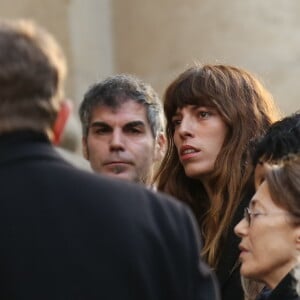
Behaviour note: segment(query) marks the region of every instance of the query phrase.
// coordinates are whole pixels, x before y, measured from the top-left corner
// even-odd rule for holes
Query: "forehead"
[[[250,207],[256,207],[273,208],[278,206],[273,202],[273,201],[270,194],[268,184],[266,180],[264,180],[258,187],[256,191],[256,192],[251,200],[250,205]]]
[[[135,121],[139,121],[145,124],[145,126],[150,126],[147,118],[146,107],[142,103],[138,103],[133,100],[127,100],[116,107],[112,107],[105,105],[100,105],[93,108],[91,116],[91,123],[99,121],[107,123],[111,125],[116,124],[124,124]]]
[[[192,94],[178,94],[174,93],[176,94],[172,96],[166,99],[165,98],[164,107],[167,118],[169,118],[173,116],[177,111],[187,106],[193,106],[200,107],[198,106],[211,107],[215,107],[215,100],[205,96],[206,95],[199,95],[195,96],[192,92]]]
[[[187,111],[192,112],[198,109],[199,108],[203,108],[207,109],[216,110],[216,108],[215,107],[210,105],[211,106],[207,105],[188,105],[190,104],[186,105],[182,107],[178,107],[175,113],[176,114],[178,114],[184,111]]]
[[[255,167],[254,176],[254,178],[255,188],[258,189],[259,185],[264,181],[266,173],[272,168],[270,164],[267,162],[259,161]]]

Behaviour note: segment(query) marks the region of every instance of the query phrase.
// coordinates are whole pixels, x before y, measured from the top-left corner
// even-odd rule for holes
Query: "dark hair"
[[[268,162],[275,161],[289,154],[295,154],[300,152],[300,111],[293,114],[284,118],[279,121],[275,122],[267,131],[265,135],[259,139],[254,147],[254,151],[252,155],[252,159],[254,166],[260,161]]]
[[[107,106],[115,108],[121,104],[129,100],[132,100],[145,106],[147,118],[154,138],[164,129],[163,118],[163,111],[161,102],[157,94],[152,87],[134,76],[126,74],[122,74],[118,75],[112,76],[104,80],[93,85],[86,93],[79,109],[79,114],[82,126],[82,133],[85,138],[88,133],[92,112],[95,107],[102,106]]]
[[[270,124],[277,120],[279,115],[271,95],[253,75],[246,71],[236,67],[223,65],[195,65],[182,73],[170,84],[165,93],[164,109],[167,122],[166,131],[168,143],[166,155],[156,176],[158,183],[158,189],[169,193],[187,203],[191,206],[197,218],[204,240],[203,254],[210,266],[216,267],[221,251],[222,242],[226,236],[235,211],[241,200],[243,194],[251,181],[251,177],[253,169],[252,165],[248,163],[250,156],[248,147],[251,140],[263,134]],[[212,199],[209,199],[203,185],[200,181],[187,177],[181,164],[174,144],[173,135],[174,131],[172,119],[177,109],[189,104],[209,106],[216,108],[228,128],[228,133],[225,138],[223,146],[216,160],[211,185],[213,189]]]

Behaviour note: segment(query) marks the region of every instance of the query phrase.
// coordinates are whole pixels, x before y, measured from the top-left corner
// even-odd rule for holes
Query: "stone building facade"
[[[68,95],[74,100],[75,108],[74,125],[77,121],[77,108],[85,91],[93,82],[115,73],[132,73],[152,84],[162,97],[165,88],[171,80],[193,62],[234,64],[245,68],[259,76],[273,95],[285,115],[300,109],[300,88],[298,82],[300,75],[300,17],[300,0],[253,0],[249,1],[233,0],[108,0],[13,0],[0,0],[0,17],[9,18],[32,18],[52,32],[64,48],[69,66],[69,75],[67,85]]]

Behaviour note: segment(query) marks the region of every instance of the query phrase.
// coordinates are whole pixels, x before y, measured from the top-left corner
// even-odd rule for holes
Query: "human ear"
[[[300,226],[298,225],[295,229],[295,238],[296,248],[300,253]]]
[[[155,145],[154,161],[161,161],[164,156],[166,148],[166,139],[164,133],[160,132],[156,138]]]
[[[86,160],[89,160],[89,153],[87,143],[87,137],[82,137],[82,149],[83,155]]]
[[[52,141],[54,145],[58,145],[60,143],[63,132],[68,119],[72,110],[72,104],[70,100],[64,100],[61,104],[53,127],[52,129],[53,133],[53,137]]]

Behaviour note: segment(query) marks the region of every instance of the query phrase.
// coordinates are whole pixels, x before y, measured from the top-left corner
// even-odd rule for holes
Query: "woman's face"
[[[174,130],[174,142],[178,152],[179,159],[185,170],[185,174],[189,177],[202,180],[206,178],[213,171],[216,158],[221,149],[228,130],[227,126],[216,109],[204,106],[188,105],[180,109],[177,109],[176,114],[172,117],[172,122]]]
[[[272,201],[267,183],[265,180],[258,188],[250,203],[249,210],[250,215],[246,213],[246,217],[237,224],[234,230],[237,235],[242,238],[239,245],[240,253],[241,268],[240,272],[244,277],[251,278],[261,281],[268,285],[270,288],[274,288],[281,280],[292,268],[296,264],[297,248],[299,243],[300,231],[299,227],[293,225],[290,221],[291,217],[285,209],[279,207]]]

